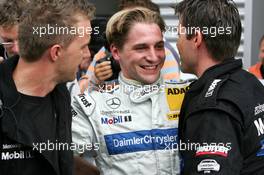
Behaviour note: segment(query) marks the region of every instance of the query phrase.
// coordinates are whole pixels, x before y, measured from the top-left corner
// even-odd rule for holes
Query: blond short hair
[[[160,13],[159,6],[151,1],[152,0],[119,0],[119,10],[123,10],[127,8],[140,7],[141,7],[147,8],[154,11],[158,13]]]
[[[113,44],[121,50],[127,38],[129,32],[133,25],[137,23],[157,24],[162,32],[166,31],[165,30],[165,25],[164,21],[161,16],[157,13],[153,11],[146,8],[140,7],[137,8],[127,9],[118,12],[111,17],[107,24],[106,31],[106,36],[107,40],[110,45]]]

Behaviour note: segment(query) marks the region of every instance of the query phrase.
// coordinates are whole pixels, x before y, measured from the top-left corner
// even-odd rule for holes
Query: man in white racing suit
[[[89,94],[85,93],[74,97],[73,104],[73,122],[72,126],[73,142],[79,147],[75,152],[78,156],[85,152],[96,154],[88,154],[94,156],[96,165],[100,170],[101,174],[114,175],[131,175],[135,174],[148,175],[175,175],[180,173],[180,162],[178,152],[178,118],[182,101],[184,94],[188,88],[185,84],[170,84],[164,83],[160,76],[160,70],[164,62],[165,55],[164,48],[164,43],[162,33],[165,27],[164,20],[156,13],[144,8],[122,10],[117,13],[108,21],[106,32],[108,41],[111,45],[111,51],[114,58],[120,62],[121,68],[121,72],[119,76],[119,85],[113,89],[102,92],[94,91]]]

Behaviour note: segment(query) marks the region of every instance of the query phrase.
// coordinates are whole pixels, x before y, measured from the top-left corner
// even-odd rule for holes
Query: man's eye
[[[3,42],[15,42],[11,39],[4,39]]]
[[[146,49],[146,47],[136,47],[135,50],[142,50]]]
[[[160,44],[155,47],[158,49],[164,49],[164,44]]]

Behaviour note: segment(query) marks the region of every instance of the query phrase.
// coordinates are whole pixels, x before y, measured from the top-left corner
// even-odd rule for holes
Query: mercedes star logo
[[[115,97],[115,98],[110,99],[106,101],[106,103],[109,107],[113,109],[117,109],[121,104],[121,103],[120,99]]]

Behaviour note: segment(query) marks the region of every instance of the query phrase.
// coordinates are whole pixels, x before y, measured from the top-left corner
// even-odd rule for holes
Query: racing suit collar
[[[143,102],[147,100],[152,96],[160,91],[160,89],[162,82],[163,81],[161,77],[155,82],[152,84],[144,84],[135,80],[128,79],[124,77],[122,73],[120,73],[119,76],[119,81],[121,90],[128,95],[129,95],[131,101],[136,102],[134,103],[139,103]]]
[[[124,88],[124,86],[127,91],[125,91],[126,94],[130,94],[133,91],[139,88],[144,88],[152,86],[160,86],[162,84],[163,80],[160,75],[157,81],[151,84],[145,84],[141,82],[131,79],[126,78],[122,73],[121,71],[118,78],[119,84],[120,86]]]

